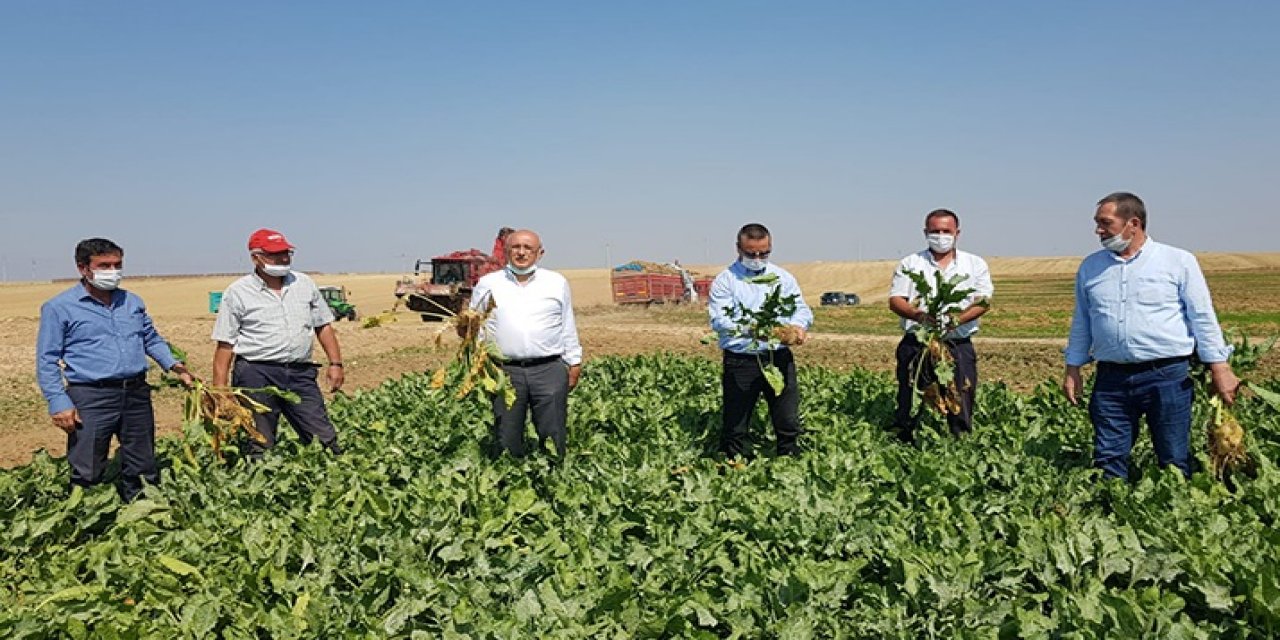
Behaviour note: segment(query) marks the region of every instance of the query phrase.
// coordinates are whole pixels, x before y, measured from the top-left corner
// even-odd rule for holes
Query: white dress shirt
[[[236,280],[223,292],[212,335],[214,340],[231,344],[236,355],[247,360],[257,361],[301,363],[310,361],[315,337],[315,330],[334,321],[332,312],[312,279],[304,273],[294,272],[286,276],[279,296],[255,272]]]
[[[1203,274],[1194,255],[1184,250],[1156,242],[1148,237],[1138,253],[1127,260],[1106,249],[1095,252],[1083,260],[1076,277],[1076,302],[1065,355],[1067,365],[1080,366],[1094,359],[1106,362],[1130,363],[1190,355],[1194,350],[1205,363],[1227,362],[1232,350],[1223,337]]]
[[[942,271],[943,278],[948,279],[956,275],[962,275],[967,278],[959,286],[975,290],[960,305],[962,310],[969,308],[980,298],[990,298],[994,291],[988,265],[981,257],[967,252],[956,250],[952,260]],[[922,272],[931,283],[939,268],[930,250],[926,249],[920,252],[906,256],[900,262],[893,275],[889,297],[903,297],[911,302],[918,294],[914,282],[906,275],[906,271]],[[968,338],[979,330],[979,323],[976,319],[957,327],[947,334],[947,338],[954,339]],[[912,320],[902,319],[901,324],[905,333],[912,330],[919,324]]]
[[[558,355],[569,365],[581,364],[582,350],[577,333],[570,290],[567,280],[559,273],[543,268],[539,268],[522,284],[506,268],[483,276],[474,287],[470,304],[472,309],[483,310],[492,298],[496,305],[484,328],[485,335],[493,338],[504,358],[522,360]]]

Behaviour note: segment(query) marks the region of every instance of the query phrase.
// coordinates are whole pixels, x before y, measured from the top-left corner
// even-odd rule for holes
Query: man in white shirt
[[[305,444],[316,438],[333,453],[340,453],[336,432],[328,416],[317,380],[317,365],[311,362],[314,339],[318,339],[329,360],[325,375],[332,391],[338,391],[345,380],[340,349],[332,324],[334,316],[313,280],[305,274],[290,269],[294,247],[277,231],[260,229],[251,236],[248,244],[255,271],[234,282],[223,292],[212,336],[217,343],[213,363],[213,384],[255,388],[270,386],[297,393],[302,401],[294,404],[272,395],[258,394],[254,398],[271,408],[269,412],[255,415],[255,427],[267,438],[266,447],[275,446],[279,418],[283,413]],[[248,440],[243,451],[252,458],[261,458],[264,446]]]
[[[482,311],[492,302],[495,306],[484,328],[484,337],[495,342],[504,360],[502,367],[509,377],[516,393],[516,401],[508,408],[501,393],[494,398],[493,407],[495,418],[494,435],[499,453],[505,451],[518,458],[526,454],[525,431],[526,414],[530,413],[541,445],[550,438],[561,457],[566,451],[567,394],[577,385],[581,371],[582,351],[577,332],[569,284],[561,274],[537,266],[544,252],[539,236],[530,230],[519,230],[508,235],[505,242],[506,268],[481,277],[473,290],[470,307]]]
[[[911,413],[913,389],[918,373],[912,365],[925,349],[913,332],[917,325],[928,320],[926,312],[912,305],[918,293],[913,281],[906,275],[907,271],[920,272],[932,281],[935,273],[941,271],[944,279],[959,275],[966,277],[959,286],[975,290],[963,304],[963,311],[951,323],[955,326],[944,335],[944,344],[954,360],[957,389],[961,390],[959,399],[960,413],[947,415],[948,428],[955,436],[971,432],[973,405],[978,381],[976,353],[970,339],[978,330],[978,318],[988,310],[988,306],[977,304],[980,300],[989,300],[994,291],[988,266],[981,257],[957,249],[956,245],[960,232],[958,216],[948,209],[937,209],[926,215],[924,232],[928,247],[924,250],[907,256],[900,261],[892,280],[889,303],[890,310],[900,317],[905,334],[896,351],[898,391],[894,425],[902,439],[909,442],[914,440],[914,432],[919,423],[920,415]],[[919,378],[921,383],[928,381],[927,371]]]

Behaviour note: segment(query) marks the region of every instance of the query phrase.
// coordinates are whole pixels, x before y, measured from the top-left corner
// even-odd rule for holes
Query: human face
[[[924,231],[925,235],[936,234],[946,234],[955,237],[959,235],[959,229],[954,218],[948,215],[938,215],[928,219]]]
[[[737,248],[740,259],[756,259],[767,260],[771,254],[771,237],[758,238],[760,239],[739,238]]]
[[[518,269],[525,269],[537,263],[544,253],[539,237],[531,232],[519,231],[508,235],[505,246],[508,263]]]
[[[271,253],[253,253],[254,259],[257,266],[272,265],[291,265],[291,260],[293,253],[292,249],[283,251]]]
[[[1101,240],[1117,235],[1131,239],[1138,223],[1138,218],[1134,217],[1126,220],[1116,212],[1117,207],[1115,203],[1107,203],[1098,207],[1094,217],[1095,227],[1095,232]]]
[[[101,270],[123,270],[123,258],[122,254],[100,254],[91,256],[87,265],[78,265],[79,274],[88,279],[94,278],[93,272]]]

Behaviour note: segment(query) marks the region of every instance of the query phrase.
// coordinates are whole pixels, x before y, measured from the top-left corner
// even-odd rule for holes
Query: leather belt
[[[561,359],[562,355],[552,355],[542,357],[526,359],[508,359],[501,362],[505,365],[520,367],[529,367],[552,363],[557,360]]]
[[[1189,356],[1179,356],[1132,363],[1121,363],[1100,361],[1098,364],[1099,371],[1105,370],[1126,373],[1130,373],[1154,370],[1175,364],[1184,363],[1189,360]]]
[[[120,378],[83,382],[68,382],[69,386],[101,388],[126,389],[147,386],[145,373],[127,378]]]
[[[276,367],[288,369],[309,369],[321,366],[312,362],[289,362],[267,361],[256,361],[243,358],[237,357],[237,361],[255,365]]]

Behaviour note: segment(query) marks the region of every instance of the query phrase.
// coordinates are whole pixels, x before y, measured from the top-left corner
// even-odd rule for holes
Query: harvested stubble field
[[[978,345],[983,381],[1000,381],[1022,391],[1058,377],[1072,303],[1072,277],[1078,258],[991,258],[997,293]],[[884,305],[894,261],[789,264],[818,315],[812,341],[797,351],[801,366],[819,366],[840,370],[859,367],[879,372],[891,372],[898,327]],[[64,436],[50,424],[33,374],[39,305],[71,282],[0,284],[0,455],[0,468],[25,464],[39,448],[60,456],[65,446]],[[698,342],[707,333],[704,309],[691,307],[619,308],[611,305],[606,269],[564,270],[572,284],[586,356],[635,354],[658,351],[716,357],[716,350]],[[359,323],[338,323],[349,390],[370,388],[407,373],[434,369],[448,354],[432,347],[439,323],[423,323],[411,312],[399,311],[396,322],[365,330]],[[1201,256],[1224,326],[1257,338],[1280,334],[1280,254],[1211,254]],[[208,291],[223,289],[231,277],[134,278],[124,285],[144,298],[163,336],[190,352],[193,371],[202,376],[210,375],[212,314],[207,313]],[[315,277],[319,283],[346,286],[363,316],[390,309],[395,274],[326,274]],[[180,425],[180,402],[176,391],[156,393],[157,423],[162,434],[177,433]],[[817,308],[817,297],[826,290],[859,292],[865,304],[855,308]],[[1274,378],[1280,371],[1280,353],[1274,352],[1262,363],[1261,377]],[[706,266],[693,269],[713,274],[718,267]]]

